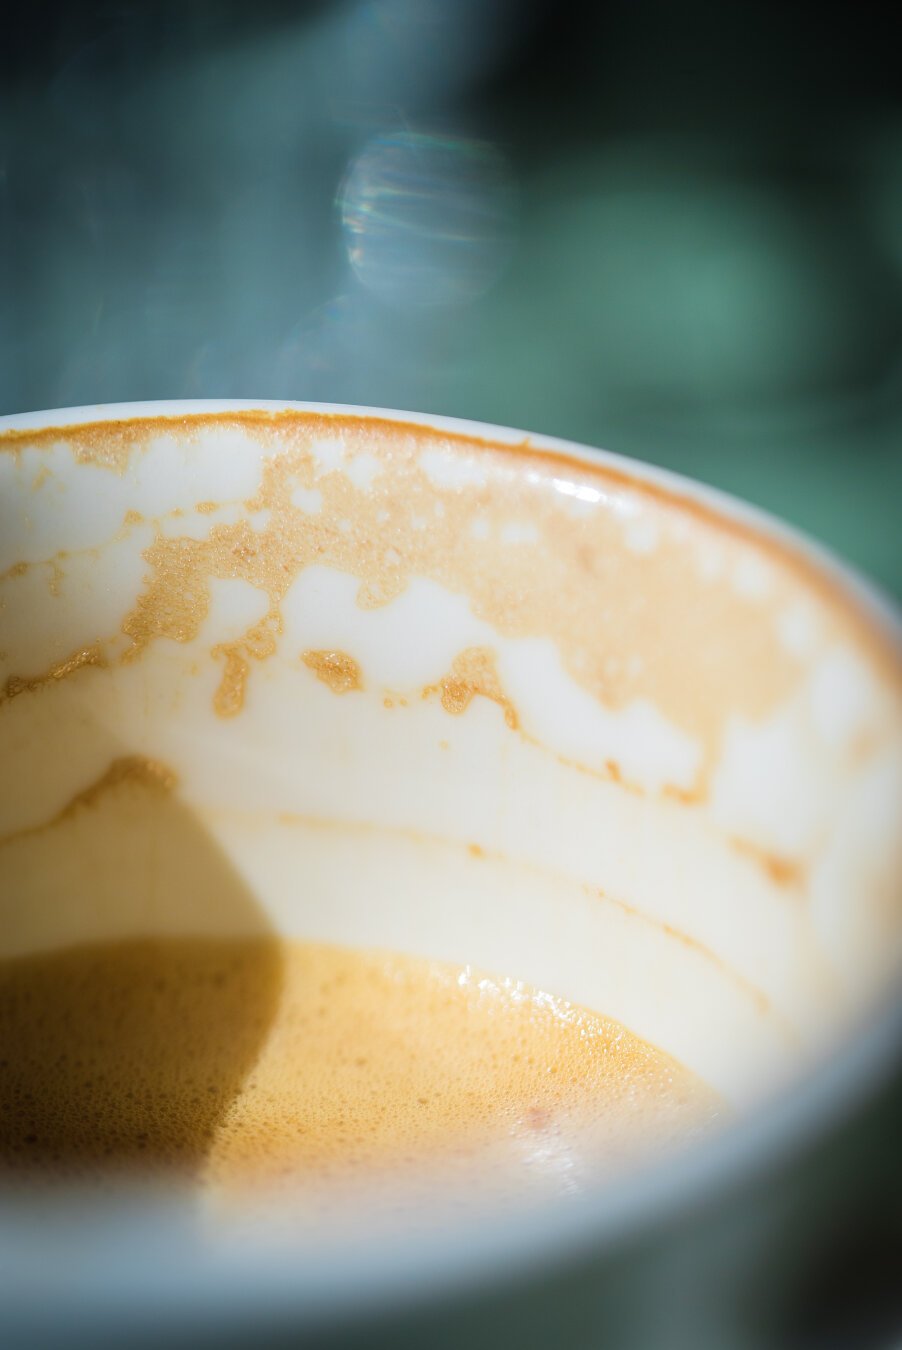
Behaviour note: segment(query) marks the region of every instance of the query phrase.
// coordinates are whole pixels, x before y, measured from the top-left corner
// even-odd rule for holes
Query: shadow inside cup
[[[281,947],[256,899],[202,821],[181,799],[171,774],[154,761],[112,753],[104,769],[47,822],[0,837],[0,1186],[63,1181],[104,1184],[120,1179],[188,1179],[201,1175],[215,1137],[259,1056],[278,1006],[282,982]]]

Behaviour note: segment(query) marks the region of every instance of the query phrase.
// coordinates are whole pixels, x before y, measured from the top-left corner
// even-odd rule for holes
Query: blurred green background
[[[454,414],[560,435],[652,461],[714,483],[775,511],[826,541],[899,596],[902,592],[902,92],[891,7],[610,0],[590,8],[514,0],[355,0],[350,3],[35,3],[6,19],[0,57],[0,412],[131,399],[226,396],[339,400]]]

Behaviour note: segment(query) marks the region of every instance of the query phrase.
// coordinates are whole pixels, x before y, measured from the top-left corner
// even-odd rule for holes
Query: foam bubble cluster
[[[458,967],[394,955],[267,939],[244,940],[164,939],[111,943],[5,962],[0,968],[0,1175],[104,1180],[125,1170],[181,1175],[207,1191],[232,1196],[416,1171],[435,1164],[475,1176],[490,1158],[512,1178],[580,1164],[593,1169],[614,1166],[692,1135],[718,1111],[714,1096],[674,1061],[611,1021],[511,980],[492,979]]]

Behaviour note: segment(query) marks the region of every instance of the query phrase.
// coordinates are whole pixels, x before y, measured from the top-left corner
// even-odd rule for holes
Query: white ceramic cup
[[[851,1040],[849,1083],[896,1045],[893,1017],[875,1015],[898,968],[902,937],[902,665],[897,624],[875,595],[807,541],[719,494],[627,460],[516,432],[406,414],[305,405],[180,403],[97,408],[5,418],[0,431],[0,957],[101,939],[158,934],[277,935],[404,951],[511,975],[612,1016],[695,1071],[749,1119],[685,1162],[614,1188],[587,1183],[514,1232],[501,1204],[475,1227],[373,1251],[358,1231],[345,1264],[306,1251],[304,1276],[279,1256],[209,1250],[161,1214],[91,1215],[80,1280],[48,1261],[57,1312],[78,1304],[93,1336],[150,1326],[164,1296],[177,1323],[222,1334],[224,1313],[259,1318],[263,1304],[295,1329],[376,1304],[405,1309],[417,1288],[469,1287],[478,1271],[511,1271],[573,1252],[607,1252],[638,1220],[697,1193],[707,1168],[736,1169],[729,1149],[774,1148],[774,1128],[805,1099],[808,1127],[825,1113],[835,1047]],[[0,1227],[0,1256],[25,1279],[38,1246],[70,1230],[17,1212],[18,1239]],[[51,1324],[9,1283],[22,1340]],[[134,784],[113,819],[90,809],[109,785]]]

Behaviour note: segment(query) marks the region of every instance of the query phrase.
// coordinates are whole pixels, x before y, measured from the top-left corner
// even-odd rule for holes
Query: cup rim
[[[634,457],[545,434],[459,417],[373,406],[297,400],[212,399],[208,400],[157,400],[87,405],[0,415],[0,446],[23,433],[59,431],[61,438],[72,429],[95,424],[227,418],[231,415],[271,417],[294,413],[415,427],[483,448],[560,461],[599,473],[625,487],[648,492],[678,508],[736,527],[747,537],[767,541],[790,561],[838,593],[892,642],[902,659],[902,609],[884,588],[810,534],[769,511],[703,481]]]
[[[156,1267],[145,1262],[141,1289],[130,1273],[127,1315],[160,1314],[159,1300],[165,1289],[166,1316],[209,1312],[211,1322],[266,1305],[267,1315],[300,1324],[336,1314],[365,1316],[382,1306],[410,1305],[422,1299],[475,1293],[487,1287],[546,1274],[573,1260],[600,1259],[613,1249],[690,1218],[795,1157],[807,1144],[827,1136],[879,1090],[902,1059],[902,1000],[896,987],[876,995],[858,1024],[846,1030],[828,1058],[806,1070],[765,1103],[677,1158],[640,1167],[635,1174],[618,1182],[600,1182],[581,1197],[545,1201],[521,1215],[492,1214],[439,1240],[370,1251],[351,1279],[315,1265],[302,1277],[287,1248],[282,1262],[269,1251],[260,1270],[243,1265],[225,1282],[220,1263],[179,1264],[177,1247]],[[407,425],[450,435],[479,447],[509,450],[587,469],[662,495],[682,509],[699,510],[775,546],[826,582],[902,656],[902,614],[888,595],[823,545],[769,513],[707,484],[635,459],[561,439],[465,419],[353,405],[281,400],[180,400],[97,405],[0,416],[0,444],[29,431],[68,430],[88,424],[166,419],[178,422],[236,414],[301,413]],[[81,1312],[110,1310],[110,1278],[108,1269],[97,1271],[96,1289],[69,1290]],[[0,1216],[0,1256],[14,1250],[15,1234],[5,1238]]]

